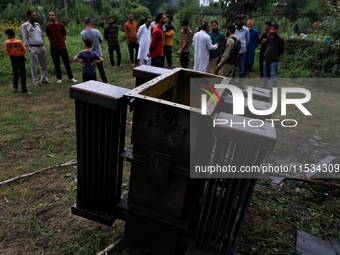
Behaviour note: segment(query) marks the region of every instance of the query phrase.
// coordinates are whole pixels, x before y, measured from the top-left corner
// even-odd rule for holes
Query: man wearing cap
[[[236,18],[236,27],[235,34],[237,38],[241,41],[241,48],[239,54],[238,64],[239,68],[239,76],[241,80],[241,84],[243,82],[245,74],[245,63],[246,59],[247,45],[249,42],[249,30],[247,27],[243,26],[243,16],[241,15],[237,15]],[[235,78],[236,70],[236,65],[235,66],[233,74],[233,78]]]
[[[32,78],[35,86],[39,86],[38,65],[40,64],[41,79],[42,83],[47,83],[45,84],[51,83],[47,77],[47,59],[46,48],[43,33],[39,23],[37,23],[37,14],[33,11],[29,10],[26,14],[29,20],[21,26],[21,31],[25,46],[30,55],[31,69]]]

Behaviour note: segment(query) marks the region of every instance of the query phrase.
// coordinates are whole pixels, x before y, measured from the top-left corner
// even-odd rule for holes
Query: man
[[[134,15],[133,13],[129,13],[128,18],[128,22],[125,23],[124,28],[125,35],[128,45],[129,53],[132,67],[135,67],[137,63],[137,59],[138,47],[139,47],[137,37],[138,28],[138,24],[132,20],[134,20]],[[135,59],[134,56],[134,48],[136,50]]]
[[[195,52],[194,62],[194,66],[193,71],[207,72],[209,65],[209,61],[210,51],[212,50],[216,50],[221,44],[217,41],[215,45],[212,44],[210,36],[208,35],[209,29],[209,24],[205,21],[201,26],[201,31],[197,32],[194,36],[193,41]]]
[[[214,43],[219,42],[221,43],[221,47],[219,47],[215,50],[210,52],[210,54],[208,72],[210,72],[211,65],[213,62],[213,71],[217,63],[216,62],[217,58],[223,53],[225,45],[225,37],[222,32],[220,32],[217,21],[212,21],[211,23],[212,29],[213,30],[209,32],[209,34],[210,38],[211,36],[212,44],[216,44]]]
[[[108,23],[109,23],[104,29],[104,38],[108,41],[108,45],[110,60],[111,66],[114,68],[116,68],[115,61],[114,62],[113,52],[116,51],[117,57],[117,65],[120,69],[122,67],[121,64],[121,56],[120,47],[118,39],[118,28],[115,24],[114,26],[114,20],[112,16],[111,16],[109,17],[108,18]]]
[[[245,74],[248,75],[252,71],[252,67],[254,63],[255,51],[260,42],[260,38],[259,34],[257,30],[253,28],[253,22],[252,20],[248,20],[247,22],[247,26],[249,31],[249,42],[247,45],[246,57],[245,68]]]
[[[62,77],[60,65],[60,56],[62,60],[66,69],[67,74],[69,79],[73,82],[78,82],[73,76],[70,64],[69,57],[66,47],[65,43],[66,37],[66,31],[65,27],[63,23],[57,21],[57,17],[55,11],[50,11],[49,14],[50,22],[46,26],[46,33],[49,39],[50,43],[50,50],[53,62],[55,67],[57,79],[57,83],[62,83]]]
[[[237,58],[238,57],[233,55],[233,53],[235,48],[235,44],[238,40],[234,33],[235,33],[235,26],[231,24],[227,27],[227,31],[230,36],[228,37],[226,45],[223,54],[219,63],[215,68],[216,73],[219,75],[227,77],[231,77],[233,72],[234,66],[233,60]],[[239,53],[234,53],[234,54],[238,54]]]
[[[39,23],[37,23],[37,14],[33,11],[29,10],[26,14],[29,20],[21,26],[21,31],[25,46],[30,55],[31,69],[32,78],[35,86],[39,86],[38,65],[40,65],[41,81],[46,84],[51,84],[47,77],[47,61],[46,48],[43,33]]]
[[[161,13],[157,15],[156,20],[157,25],[154,28],[152,32],[152,40],[150,45],[149,52],[147,56],[152,58],[151,61],[151,65],[157,67],[164,67],[162,66],[164,54],[163,41],[163,32],[162,28],[166,21],[165,16]]]
[[[85,17],[84,21],[86,28],[86,29],[81,32],[81,37],[84,42],[86,38],[87,39],[90,39],[92,42],[92,51],[96,52],[101,58],[102,56],[102,52],[100,44],[104,43],[103,42],[103,39],[100,33],[97,29],[93,29],[93,22],[91,17]],[[104,83],[108,83],[107,76],[106,78],[103,62],[96,63],[96,64],[99,71],[100,75],[101,78]]]
[[[241,80],[241,84],[243,82],[245,74],[245,65],[246,57],[247,45],[249,42],[249,31],[247,27],[243,26],[243,16],[241,15],[237,15],[236,18],[236,28],[235,33],[236,37],[240,39],[241,43],[241,49],[239,53],[238,66],[239,66],[239,76]],[[235,65],[233,74],[233,78],[235,78],[236,71],[236,67],[237,65]]]
[[[145,18],[144,24],[140,27],[137,33],[137,39],[139,43],[139,47],[137,59],[141,60],[140,61],[140,65],[142,65],[146,64],[150,66],[151,64],[151,59],[146,55],[149,53],[149,49],[151,41],[151,19],[152,18],[149,17]]]
[[[195,33],[195,34],[200,31],[203,23],[208,21],[207,20],[206,18],[202,18],[201,21],[201,25],[196,28]]]
[[[261,37],[260,39],[261,47],[259,55],[259,62],[260,66],[261,78],[263,78],[263,67],[264,57],[264,53],[266,49],[266,39],[270,36],[270,32],[272,24],[272,22],[271,21],[267,21],[264,26],[265,32]]]
[[[173,67],[172,62],[173,64],[172,57],[173,41],[173,37],[175,32],[175,28],[174,27],[171,23],[172,23],[173,18],[172,16],[168,16],[167,19],[167,23],[165,26],[165,30],[166,30],[164,34],[165,34],[164,49],[164,55],[166,56],[163,58],[163,65],[164,67],[165,57],[167,58],[166,59],[170,69],[174,68]]]
[[[184,68],[188,68],[188,66],[190,62],[190,54],[193,37],[193,35],[192,31],[188,28],[188,24],[189,24],[188,20],[182,20],[181,24],[182,28],[180,38],[180,48],[178,52],[180,55],[180,59],[181,67]]]
[[[271,32],[270,36],[266,41],[266,50],[264,54],[264,70],[263,87],[266,88],[267,86],[268,80],[270,76],[270,72],[271,72],[273,79],[273,88],[277,87],[278,79],[278,64],[279,58],[282,54],[284,51],[284,40],[277,34],[279,28],[278,24],[273,24],[271,28]]]

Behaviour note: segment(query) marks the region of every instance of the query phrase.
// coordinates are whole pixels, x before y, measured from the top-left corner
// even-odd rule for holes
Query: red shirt
[[[156,25],[153,30],[152,33],[152,39],[149,50],[150,53],[152,58],[154,58],[161,55],[162,56],[164,56],[163,37],[163,33],[162,28],[157,25]]]
[[[66,49],[65,41],[64,36],[66,36],[66,30],[64,24],[60,22],[55,23],[57,24],[49,23],[46,26],[46,33],[50,41],[50,47],[54,49]]]

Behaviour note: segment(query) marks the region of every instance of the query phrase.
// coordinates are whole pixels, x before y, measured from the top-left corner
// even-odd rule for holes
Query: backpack
[[[235,65],[237,62],[239,54],[239,52],[241,48],[241,41],[238,39],[234,37],[230,37],[234,40],[234,46],[231,52],[230,53],[228,60],[225,62],[231,65]]]

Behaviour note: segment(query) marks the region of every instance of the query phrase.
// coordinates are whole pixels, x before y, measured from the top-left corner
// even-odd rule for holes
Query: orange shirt
[[[26,54],[26,49],[24,45],[20,40],[14,39],[10,39],[5,41],[5,50],[7,55],[18,57]]]
[[[137,41],[138,24],[136,22],[132,22],[132,25],[129,20],[128,22],[126,22],[124,26],[124,30],[128,37],[128,40],[135,42]]]

